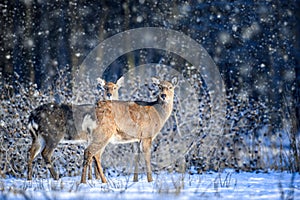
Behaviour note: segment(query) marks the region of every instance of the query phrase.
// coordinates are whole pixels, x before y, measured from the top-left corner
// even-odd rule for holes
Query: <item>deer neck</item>
[[[157,101],[157,102],[154,106],[156,110],[160,116],[160,117],[164,122],[170,117],[173,107],[173,102],[168,103],[160,101]]]

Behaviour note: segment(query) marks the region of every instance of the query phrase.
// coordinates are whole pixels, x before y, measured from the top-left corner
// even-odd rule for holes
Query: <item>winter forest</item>
[[[277,0],[250,0],[240,1],[222,0],[150,1],[146,0],[130,1],[102,1],[74,0],[58,1],[36,0],[0,0],[0,7],[0,196],[10,199],[7,180],[24,180],[17,193],[26,199],[31,199],[22,192],[33,185],[26,182],[28,154],[32,141],[27,125],[31,111],[46,103],[71,104],[95,104],[103,96],[104,90],[99,88],[97,77],[115,83],[123,76],[125,80],[119,91],[119,99],[123,101],[152,101],[157,97],[145,86],[150,76],[156,76],[163,80],[170,80],[174,74],[179,75],[179,82],[175,90],[173,113],[152,143],[151,152],[151,162],[153,174],[157,179],[161,173],[169,173],[199,175],[199,186],[204,183],[200,175],[217,174],[230,170],[223,183],[219,175],[221,189],[232,186],[228,181],[233,173],[284,173],[299,174],[300,168],[300,2],[296,0],[281,1]],[[196,49],[191,46],[185,47],[188,51],[180,54],[168,49],[157,49],[150,45],[123,52],[123,48],[140,43],[148,34],[135,37],[132,31],[131,40],[122,39],[120,44],[115,42],[108,48],[103,49],[98,45],[130,30],[162,30],[163,34],[157,40],[163,46],[169,38],[167,32],[171,31],[197,44],[202,51],[199,67],[186,58]],[[101,159],[105,175],[113,180],[123,179],[133,173],[135,149],[133,144],[108,144]],[[61,177],[74,177],[78,183],[81,174],[86,144],[71,143],[59,144],[55,150],[52,159],[55,167]],[[40,154],[33,162],[33,179],[43,186],[39,181],[52,178]],[[177,189],[183,187],[176,185],[178,180],[172,176],[172,183],[155,181],[155,191],[169,191],[169,183]],[[98,183],[103,191],[111,191],[111,188],[124,188],[120,182],[110,182],[110,190],[99,181],[90,183],[90,187],[96,187]],[[146,171],[142,155],[138,163],[141,179],[145,181]],[[220,82],[211,81],[212,68],[216,69]],[[98,63],[115,58],[100,72]],[[184,40],[178,39],[174,47],[179,49]],[[300,183],[296,182],[296,189],[299,194]],[[78,192],[80,185],[72,183]],[[141,29],[153,26],[160,29]],[[193,191],[198,196],[205,193]],[[158,35],[160,31],[153,31],[153,35]],[[283,190],[280,183],[279,190]],[[91,68],[97,69],[94,73]]]

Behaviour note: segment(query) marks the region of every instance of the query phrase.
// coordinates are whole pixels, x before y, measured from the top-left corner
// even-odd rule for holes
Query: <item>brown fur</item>
[[[98,171],[100,172],[100,176],[103,183],[107,182],[106,178],[105,178],[101,164],[101,156],[105,148],[108,143],[122,143],[141,142],[142,150],[144,154],[146,163],[147,173],[147,178],[149,182],[153,181],[152,176],[150,161],[151,154],[150,153],[152,141],[153,141],[171,114],[173,107],[174,87],[170,82],[164,81],[159,82],[160,90],[157,101],[153,102],[139,102],[117,101],[102,101],[98,102],[96,110],[97,122],[97,126],[93,132],[93,137],[92,141],[85,151],[84,156],[84,162],[81,180],[82,183],[86,183],[86,171],[92,160],[93,156],[98,155],[96,159],[98,159],[97,163]],[[137,161],[136,163],[134,177],[134,181],[138,181],[137,170]]]
[[[62,140],[71,141],[77,141],[79,140],[88,141],[88,130],[82,130],[77,133],[75,123],[78,122],[82,123],[85,115],[87,114],[92,115],[94,114],[94,105],[82,105],[76,106],[68,104],[61,104],[51,103],[49,104],[45,104],[40,106],[30,113],[28,128],[32,136],[32,143],[31,147],[29,151],[28,166],[28,180],[32,180],[32,163],[36,156],[41,152],[42,156],[45,161],[50,172],[52,176],[56,181],[59,177],[54,168],[51,160],[52,156],[54,150]],[[118,99],[118,85],[110,82],[106,83],[104,80],[104,99]],[[75,110],[83,115],[75,116],[79,119],[74,119],[73,111]],[[89,168],[90,172],[89,175],[89,179],[91,179],[91,168]],[[96,172],[96,176],[98,175]]]

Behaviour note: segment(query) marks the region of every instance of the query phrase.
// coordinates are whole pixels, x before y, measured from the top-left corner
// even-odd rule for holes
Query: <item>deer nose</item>
[[[110,97],[113,95],[111,93],[107,93],[107,97],[111,98]]]
[[[161,97],[164,101],[166,97],[166,94],[161,94]]]

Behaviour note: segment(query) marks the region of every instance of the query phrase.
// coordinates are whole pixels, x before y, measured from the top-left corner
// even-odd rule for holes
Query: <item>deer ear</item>
[[[154,91],[158,89],[158,85],[160,84],[160,80],[159,79],[155,77],[151,77],[151,80],[146,79],[148,82],[145,83],[145,85],[148,89],[150,91]]]
[[[158,85],[160,84],[160,80],[159,79],[155,77],[151,77],[151,80],[153,84]]]
[[[97,78],[97,82],[102,88],[106,83],[107,82],[99,77]]]
[[[171,84],[172,82],[173,86],[176,86],[178,83],[178,77],[176,76],[171,79]]]
[[[123,76],[117,80],[116,84],[119,88],[123,86],[124,84],[124,77]]]

